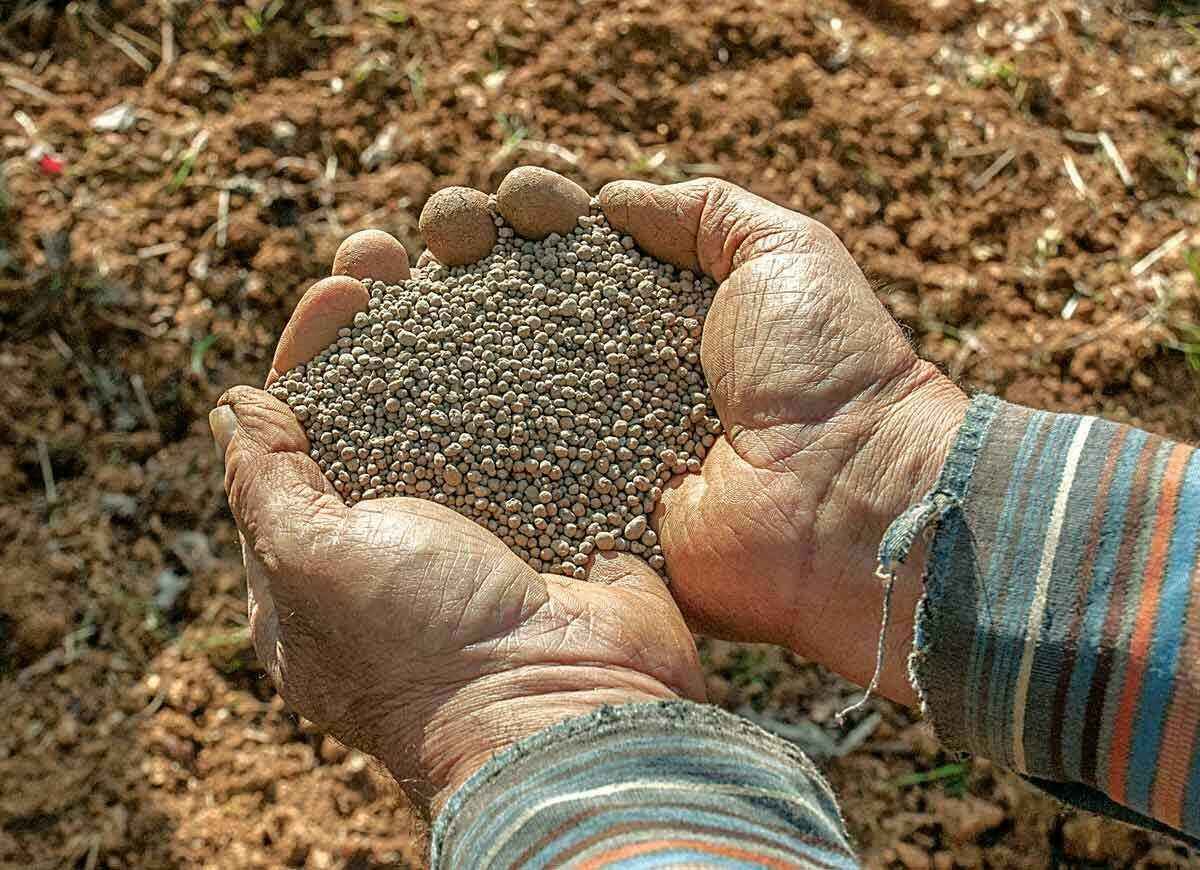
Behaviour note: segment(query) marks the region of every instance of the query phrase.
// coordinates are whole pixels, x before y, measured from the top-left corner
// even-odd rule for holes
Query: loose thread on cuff
[[[950,508],[960,503],[957,496],[935,489],[897,517],[882,536],[878,552],[878,560],[874,576],[883,582],[883,605],[873,674],[862,697],[856,702],[836,714],[835,719],[839,727],[843,726],[847,715],[863,707],[878,689],[885,661],[887,632],[890,622],[897,567],[906,561],[918,536],[936,522]]]
[[[895,573],[885,571],[882,563],[876,568],[875,577],[883,580],[884,592],[881,619],[881,627],[878,639],[874,671],[862,697],[856,702],[836,714],[835,720],[838,727],[844,726],[846,716],[865,705],[877,689],[881,676],[884,662],[886,643],[886,634],[891,618],[891,607],[895,581]]]

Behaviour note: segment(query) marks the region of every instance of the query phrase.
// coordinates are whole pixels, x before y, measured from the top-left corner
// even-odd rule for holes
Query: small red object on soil
[[[62,174],[65,165],[63,160],[48,153],[44,153],[39,157],[37,162],[39,167],[44,174],[56,176]]]

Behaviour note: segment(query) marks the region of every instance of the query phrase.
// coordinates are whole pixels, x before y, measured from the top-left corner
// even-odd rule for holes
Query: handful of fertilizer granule
[[[649,520],[671,476],[695,471],[721,430],[698,357],[704,319],[716,288],[712,281],[649,258],[613,229],[584,191],[560,177],[529,168],[511,172],[494,198],[463,188],[448,188],[431,197],[420,219],[430,250],[407,280],[392,286],[368,279],[369,304],[328,348],[276,380],[270,391],[289,405],[308,433],[313,458],[346,502],[405,495],[442,503],[492,531],[535,569],[584,579],[593,550],[628,550],[662,573],[666,562]]]

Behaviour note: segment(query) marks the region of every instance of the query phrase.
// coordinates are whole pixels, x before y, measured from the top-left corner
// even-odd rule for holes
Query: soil
[[[418,211],[433,189],[455,183],[492,190],[512,165],[539,162],[594,190],[617,176],[669,181],[715,173],[819,218],[839,232],[920,349],[967,387],[1054,409],[1099,413],[1191,441],[1199,440],[1200,284],[1183,255],[1200,244],[1200,22],[1178,2],[830,0],[800,4],[644,2],[226,2],[9,2],[0,37],[0,553],[0,865],[26,867],[420,867],[424,832],[397,789],[365,759],[312,732],[276,698],[248,647],[239,559],[205,415],[226,385],[262,381],[276,337],[304,286],[327,272],[338,242],[356,228],[385,228],[418,253]],[[861,851],[871,866],[1200,866],[1172,842],[1061,808],[989,763],[952,760],[908,713],[877,700],[860,714],[855,750],[826,763]],[[787,723],[812,721],[827,739],[847,743],[832,719],[852,687],[780,650],[706,644],[712,700]]]

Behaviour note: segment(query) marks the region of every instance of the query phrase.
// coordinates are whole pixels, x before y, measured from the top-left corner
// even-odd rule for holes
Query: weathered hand
[[[721,181],[703,180],[668,186],[616,181],[602,189],[599,200],[610,222],[651,255],[724,281],[705,320],[701,359],[726,434],[706,456],[701,474],[683,477],[665,494],[656,519],[676,599],[695,628],[732,639],[779,642],[864,684],[873,670],[883,587],[873,575],[879,541],[889,522],[931,488],[965,412],[966,397],[930,364],[917,358],[842,244],[827,227]],[[907,703],[915,700],[904,671],[920,586],[921,558],[917,555],[899,576],[882,692]]]
[[[599,554],[589,584],[534,572],[485,529],[443,507],[415,499],[381,499],[346,508],[309,456],[305,433],[286,405],[261,390],[237,386],[225,394],[210,419],[226,460],[226,490],[243,539],[252,637],[260,658],[288,703],[344,742],[379,756],[420,805],[436,804],[496,752],[529,733],[601,705],[679,697],[704,699],[695,644],[661,579],[641,561],[624,554]],[[404,279],[410,270],[402,246],[384,233],[366,232],[347,239],[335,258],[335,277],[318,282],[304,295],[280,340],[269,381],[323,349],[367,302],[367,292],[357,278]]]

